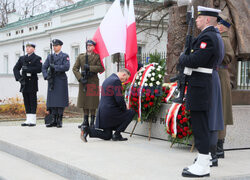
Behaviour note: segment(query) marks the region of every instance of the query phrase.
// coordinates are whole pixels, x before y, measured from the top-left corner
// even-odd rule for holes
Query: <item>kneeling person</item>
[[[132,120],[135,114],[134,110],[127,108],[124,98],[122,94],[122,83],[127,81],[130,76],[130,72],[126,69],[121,69],[117,74],[113,74],[106,79],[103,83],[102,86],[101,98],[98,109],[96,123],[96,128],[90,128],[85,126],[81,128],[81,139],[85,142],[87,142],[87,136],[95,138],[99,138],[105,140],[110,140],[111,138],[115,141],[124,141],[128,139],[121,136],[121,132],[124,132],[127,127]],[[115,130],[115,132],[112,136],[112,130]]]

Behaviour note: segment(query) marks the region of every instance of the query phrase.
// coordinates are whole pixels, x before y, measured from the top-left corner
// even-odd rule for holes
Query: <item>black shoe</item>
[[[36,126],[36,124],[30,124],[27,126],[32,127]]]
[[[46,125],[46,127],[49,127],[47,128],[52,127],[56,127],[57,125],[57,115],[53,115],[52,122],[51,123]]]
[[[210,146],[210,150],[212,159],[210,159],[210,167],[215,167],[216,166],[217,168],[218,164],[218,161],[216,153],[217,148],[216,144],[215,146]]]
[[[120,135],[113,134],[112,139],[114,141],[126,141],[129,139],[125,138],[124,138]]]
[[[88,120],[89,116],[88,115],[84,115],[84,119],[82,124],[77,126],[79,127],[77,128],[81,128],[80,129],[85,126],[88,127],[89,127],[89,123]]]
[[[217,143],[217,151],[216,152],[217,158],[224,158],[225,157],[223,145],[224,143],[224,139],[219,139]]]
[[[87,137],[89,133],[89,127],[85,126],[82,126],[81,128],[81,132],[80,137],[82,140],[83,141],[86,143],[87,141]]]
[[[57,128],[62,128],[62,119],[63,115],[59,115],[57,119]]]
[[[21,126],[29,126],[29,124],[23,123],[22,122]]]
[[[188,168],[184,168],[182,172],[182,176],[185,177],[207,177],[211,175],[209,174],[201,175],[197,175],[192,173],[188,171]]]

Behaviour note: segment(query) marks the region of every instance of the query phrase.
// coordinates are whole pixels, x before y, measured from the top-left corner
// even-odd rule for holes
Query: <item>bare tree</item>
[[[8,22],[8,14],[16,11],[15,6],[15,1],[13,0],[0,0],[0,28],[5,26]]]

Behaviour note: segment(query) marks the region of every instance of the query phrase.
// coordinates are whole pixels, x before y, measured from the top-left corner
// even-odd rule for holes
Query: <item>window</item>
[[[18,61],[20,57],[20,53],[16,53],[16,63]]]
[[[3,62],[1,70],[1,74],[8,74],[8,55],[4,55]]]
[[[78,46],[72,46],[72,57],[71,55],[72,59],[70,59],[71,67],[72,69],[74,65],[78,56],[80,53],[80,47]],[[72,71],[69,72],[71,72],[70,75],[70,82],[73,83],[78,83],[77,80],[74,75]]]
[[[44,63],[50,53],[50,50],[44,50]]]
[[[246,90],[250,89],[250,62],[248,61],[239,61],[238,64],[238,88],[241,89],[246,89]]]
[[[11,35],[10,31],[9,33],[6,34],[7,37],[10,37]]]

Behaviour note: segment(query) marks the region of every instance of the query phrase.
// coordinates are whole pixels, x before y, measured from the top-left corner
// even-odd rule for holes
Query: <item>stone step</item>
[[[43,179],[50,180],[65,180],[67,179],[60,176],[37,166],[33,164],[11,155],[7,153],[0,151],[0,179],[3,180],[23,180],[34,179],[34,174],[36,180],[45,180]]]
[[[88,143],[84,143],[79,139],[80,132],[77,127],[78,123],[69,123],[64,125],[62,129],[54,128],[47,128],[42,125],[38,125],[34,127],[8,126],[0,126],[0,150],[27,161],[44,169],[48,170],[65,178],[70,179],[85,179],[134,180],[150,180],[155,179],[159,180],[172,179],[186,179],[181,177],[181,172],[183,168],[191,164],[196,156],[196,152],[190,152],[190,147],[179,145],[170,148],[170,142],[153,139],[149,142],[146,137],[136,136],[129,138],[129,134],[123,134],[123,136],[128,137],[129,141],[123,142],[105,141],[97,139],[88,139]],[[250,166],[250,149],[243,151],[232,151],[226,152],[226,158],[219,160],[219,167],[211,169],[211,179],[235,179],[250,178],[250,174],[249,170]]]

